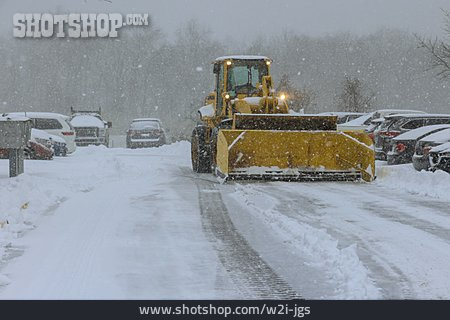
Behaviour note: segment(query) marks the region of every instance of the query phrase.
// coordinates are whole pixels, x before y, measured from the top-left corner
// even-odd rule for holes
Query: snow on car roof
[[[345,123],[341,124],[340,126],[360,126],[364,124],[364,122],[365,122],[372,117],[375,112],[371,112],[371,113],[363,115],[362,116]]]
[[[387,116],[391,114],[396,114],[400,113],[405,114],[425,114],[425,112],[416,110],[398,109],[380,109],[361,116],[361,117],[352,120],[346,123],[340,125],[340,126],[345,127],[352,127],[363,126],[366,121],[370,119],[377,114],[378,114],[378,119],[382,119]]]
[[[450,127],[449,129],[445,129],[427,136],[421,139],[420,141],[434,142],[439,143],[444,143],[450,141]]]
[[[54,141],[62,143],[66,143],[64,139],[58,136],[51,134],[50,134],[45,131],[33,128],[31,130],[31,138],[38,138],[47,140],[51,139]]]
[[[241,60],[272,60],[265,56],[249,55],[231,55],[229,56],[224,56],[216,58],[214,62],[216,62],[226,60],[234,60],[232,59]]]
[[[322,112],[324,113],[319,113],[319,115],[335,115],[339,116],[356,115],[361,115],[361,116],[366,114],[367,113],[357,112]]]
[[[161,122],[161,120],[157,118],[136,118],[138,119],[133,119],[132,122],[147,121],[156,121]]]
[[[431,148],[430,152],[450,152],[450,142],[448,142]]]
[[[394,138],[393,140],[415,140],[422,136],[434,131],[443,129],[450,128],[450,124],[436,124],[438,125],[433,125],[421,127],[408,131]]]
[[[101,120],[95,116],[87,114],[81,114],[74,116],[71,121],[70,121],[73,127],[94,127],[103,128],[105,127],[105,123]]]
[[[10,120],[19,121],[27,121],[31,120],[27,117],[11,115],[1,115],[0,117],[0,121],[12,121]]]
[[[409,113],[407,114],[414,113],[424,113],[426,112],[417,110],[403,109],[379,109],[381,110],[377,110],[373,113],[378,113],[382,114],[389,113]]]
[[[65,115],[57,113],[49,112],[13,112],[5,114],[9,116],[11,115],[14,116],[22,116],[30,118],[46,118],[50,119],[59,118],[68,119],[69,117]]]
[[[393,114],[385,116],[386,119],[390,119],[398,117],[418,118],[450,118],[450,114],[433,114],[425,113],[421,114],[413,113],[414,114],[408,113],[398,113],[394,114]]]

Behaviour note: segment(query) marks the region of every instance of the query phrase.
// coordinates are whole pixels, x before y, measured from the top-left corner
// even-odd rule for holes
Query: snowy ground
[[[80,148],[71,156],[50,161],[27,161],[24,175],[9,180],[6,160],[0,160],[0,299],[97,298],[177,299],[288,298],[292,297],[354,299],[413,298],[450,299],[450,175],[446,173],[415,172],[411,165],[388,167],[378,162],[378,179],[373,183],[256,183],[247,182],[220,184],[210,175],[195,175],[190,168],[189,143],[183,142],[155,149],[130,150],[119,148],[90,147]]]

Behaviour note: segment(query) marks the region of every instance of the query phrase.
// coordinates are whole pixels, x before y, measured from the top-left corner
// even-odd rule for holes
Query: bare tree
[[[438,70],[437,76],[444,79],[450,77],[450,44],[448,44],[443,41],[436,38],[434,39],[426,39],[416,36],[419,41],[419,47],[427,50],[431,55],[431,68]],[[450,36],[450,12],[442,9],[445,19],[445,25],[444,29],[446,33]]]
[[[375,95],[368,90],[358,78],[354,78],[346,76],[342,84],[342,90],[341,94],[337,96],[338,107],[340,111],[349,112],[365,112],[369,111],[371,103]]]
[[[277,88],[277,92],[282,92],[286,94],[289,107],[294,111],[298,112],[302,110],[305,111],[312,103],[316,99],[316,94],[311,90],[306,88],[300,89],[295,87],[292,83],[288,75],[287,74],[283,74]]]

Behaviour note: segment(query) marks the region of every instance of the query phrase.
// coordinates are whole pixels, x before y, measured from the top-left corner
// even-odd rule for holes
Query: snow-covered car
[[[31,141],[39,143],[43,145],[52,150],[55,156],[67,156],[67,144],[65,140],[59,136],[50,134],[45,131],[33,128],[31,131]]]
[[[366,114],[367,113],[353,112],[326,112],[322,113],[319,113],[319,115],[325,115],[336,116],[338,117],[337,122],[337,124],[342,124],[350,121],[360,117]]]
[[[72,153],[76,150],[75,139],[75,132],[69,121],[69,117],[61,114],[49,112],[14,112],[6,114],[9,116],[24,116],[31,119],[33,123],[33,128],[47,132],[47,133],[61,137],[66,143],[67,149],[67,153]]]
[[[431,148],[429,154],[429,158],[431,169],[432,171],[439,169],[447,172],[450,173],[450,142],[448,142],[441,145]]]
[[[450,124],[450,114],[392,114],[394,115],[384,116],[385,120],[374,133],[375,158],[379,160],[387,160],[387,154],[390,149],[390,144],[393,138],[401,134],[416,128],[437,124]]]
[[[411,163],[417,141],[429,135],[440,131],[446,129],[450,128],[450,124],[442,124],[438,125],[434,125],[426,126],[414,129],[400,135],[392,139],[390,146],[390,150],[387,154],[387,161],[388,165]]]
[[[33,128],[32,127],[30,139],[27,144],[24,150],[24,154],[27,158],[32,159],[45,160],[49,160],[53,158],[53,156],[65,156],[67,153],[67,145],[64,139],[58,136],[50,134],[45,131]],[[4,149],[0,149],[0,158],[9,158],[8,150]]]
[[[366,114],[360,117],[342,124],[338,125],[338,129],[345,131],[345,130],[350,131],[364,131],[369,129],[373,120],[378,120],[374,122],[379,122],[379,119],[383,121],[386,116],[394,114],[413,114],[420,113],[424,114],[426,112],[416,110],[398,109],[381,109],[376,111]]]
[[[97,111],[77,111],[71,108],[72,114],[70,121],[71,125],[74,127],[76,135],[75,142],[77,146],[102,145],[109,146],[109,129],[112,125],[111,123],[104,120],[101,115],[101,108]]]
[[[132,120],[132,121],[127,131],[126,144],[127,148],[155,147],[161,146],[166,144],[166,135],[160,120],[156,118],[140,118]]]
[[[423,138],[418,141],[415,147],[415,152],[412,159],[413,164],[414,168],[418,171],[424,170],[428,170],[430,167],[430,161],[429,156],[430,150],[434,147],[450,142],[450,129],[445,129],[427,136]]]

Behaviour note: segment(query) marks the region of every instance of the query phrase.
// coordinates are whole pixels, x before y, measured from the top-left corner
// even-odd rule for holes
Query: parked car
[[[138,119],[134,119],[130,125],[129,129],[127,131],[127,135],[126,142],[127,148],[152,147],[160,146],[166,144],[166,135],[160,120],[155,118],[142,118]]]
[[[65,140],[59,136],[50,134],[45,131],[32,128],[31,133],[31,141],[39,143],[53,150],[53,154],[56,156],[67,156],[67,145]]]
[[[321,115],[327,115],[336,116],[338,117],[337,122],[337,124],[342,124],[350,121],[360,117],[366,114],[367,113],[353,112],[326,112],[318,114]]]
[[[75,142],[77,146],[102,145],[109,146],[109,130],[112,126],[112,123],[104,120],[101,115],[101,108],[95,111],[77,110],[71,109],[72,115],[70,119],[70,124],[74,127],[76,135]]]
[[[445,129],[427,136],[423,138],[418,141],[415,147],[415,152],[412,159],[413,164],[414,168],[418,171],[424,170],[428,170],[430,167],[430,162],[429,155],[430,151],[433,147],[441,145],[445,143],[450,142],[450,129]]]
[[[389,152],[387,154],[387,161],[388,165],[403,164],[412,162],[412,158],[414,154],[417,141],[429,135],[440,131],[446,129],[450,128],[450,124],[443,124],[441,125],[434,125],[426,126],[410,130],[392,139]]]
[[[416,110],[394,109],[381,109],[376,111],[366,114],[360,117],[338,126],[338,130],[344,130],[354,131],[356,130],[365,131],[367,130],[372,131],[375,129],[370,127],[372,125],[377,125],[383,121],[385,116],[389,116],[389,115],[402,113],[403,114],[425,114],[425,112]]]
[[[437,124],[450,124],[450,114],[393,114],[395,115],[386,116],[384,121],[374,133],[375,135],[375,158],[379,160],[386,160],[390,145],[392,139],[397,136],[405,132],[421,127]]]
[[[448,142],[441,145],[431,148],[429,153],[430,169],[434,171],[435,170],[439,169],[447,172],[450,173],[450,142]]]
[[[67,153],[72,153],[76,150],[75,139],[75,132],[72,126],[69,121],[69,117],[61,114],[56,113],[44,112],[14,112],[6,114],[9,116],[23,116],[27,117],[31,119],[33,123],[33,128],[44,131],[50,134],[58,136],[64,139],[66,143],[67,149]]]
[[[32,127],[30,139],[27,144],[24,150],[24,154],[26,158],[32,159],[43,160],[51,160],[54,155],[59,156],[65,156],[67,153],[67,145],[64,139],[58,136],[50,134],[45,131],[33,128]],[[4,149],[0,149],[0,158],[5,159],[9,157],[8,150]]]

